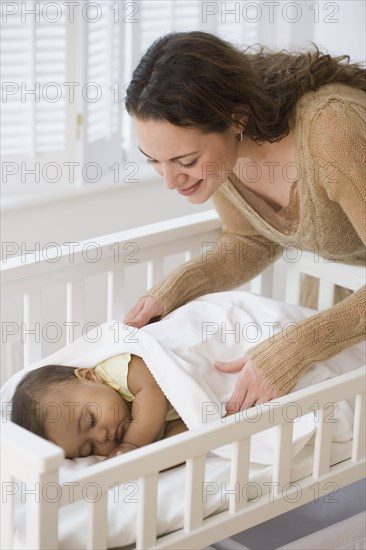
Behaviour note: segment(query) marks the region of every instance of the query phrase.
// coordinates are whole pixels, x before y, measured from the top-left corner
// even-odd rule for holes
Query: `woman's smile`
[[[190,187],[182,188],[177,188],[177,190],[180,194],[185,195],[190,195],[196,191],[203,180],[204,179],[200,179],[200,180],[191,186]]]

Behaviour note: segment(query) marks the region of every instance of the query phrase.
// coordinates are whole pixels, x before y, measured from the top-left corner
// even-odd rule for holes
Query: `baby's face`
[[[129,405],[115,390],[99,381],[95,380],[77,379],[75,376],[75,381],[65,384],[50,395],[42,402],[40,411],[46,418],[46,431],[48,439],[64,449],[66,458],[86,457],[94,454],[107,456],[121,443],[132,419]]]

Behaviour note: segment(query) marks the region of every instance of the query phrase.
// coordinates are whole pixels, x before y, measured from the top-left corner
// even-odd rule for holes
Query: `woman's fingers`
[[[163,314],[164,306],[161,301],[157,299],[152,296],[145,296],[138,301],[129,311],[126,316],[123,322],[126,324],[140,328],[146,325],[150,320]]]
[[[238,359],[233,361],[227,362],[216,361],[215,366],[218,370],[223,371],[221,372],[232,373],[237,372],[241,370],[245,364],[245,362],[244,358],[240,358]]]
[[[246,378],[242,375],[244,371],[242,371],[237,379],[234,391],[231,397],[226,405],[226,411],[228,415],[233,414],[242,410],[244,402],[246,398],[247,390]]]
[[[126,324],[139,328],[141,328],[146,325],[147,325],[151,317],[149,315],[147,311],[142,308],[139,308],[141,309],[137,312],[135,314],[130,320],[126,320],[125,323]]]
[[[131,325],[135,325],[136,319],[138,319],[140,313],[143,306],[143,305],[140,301],[136,304],[130,309],[125,318],[123,322],[126,324]]]
[[[237,380],[234,391],[229,401],[226,406],[227,414],[233,414],[241,410],[243,401],[245,397],[247,391],[245,377],[243,373],[245,365],[245,359],[242,357],[238,359],[228,362],[224,362],[218,361],[215,363],[215,367],[222,372],[227,373],[235,373],[241,371]]]
[[[235,385],[234,391],[226,406],[227,414],[231,414],[255,406],[253,405],[264,403],[276,397],[281,396],[281,393],[271,386],[264,376],[256,369],[252,361],[241,358],[242,367]],[[219,369],[225,372],[237,372],[239,369],[239,359],[230,363],[226,363],[227,366]]]

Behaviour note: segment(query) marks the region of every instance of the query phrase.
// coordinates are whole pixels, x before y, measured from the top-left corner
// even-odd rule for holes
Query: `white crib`
[[[315,482],[321,496],[332,490],[333,484],[342,487],[363,478],[365,473],[365,370],[359,369],[281,398],[277,407],[272,411],[264,407],[259,422],[241,421],[234,415],[224,423],[213,423],[201,429],[185,433],[112,460],[93,465],[78,478],[73,499],[83,499],[83,487],[96,481],[102,492],[101,498],[88,503],[87,532],[89,550],[107,548],[107,493],[117,475],[121,484],[137,479],[139,484],[136,548],[176,549],[201,548],[289,511],[313,500]],[[94,239],[93,244],[85,242],[47,250],[47,257],[14,258],[2,264],[2,296],[10,300],[24,295],[24,319],[19,331],[36,325],[42,317],[42,295],[48,289],[65,287],[65,306],[64,322],[73,327],[72,338],[80,336],[88,320],[84,318],[84,280],[92,275],[105,273],[107,304],[106,320],[122,319],[125,308],[125,275],[137,263],[146,265],[146,289],[163,277],[168,267],[167,257],[181,253],[187,261],[194,254],[216,242],[219,236],[219,221],[215,212],[209,211]],[[40,498],[38,502],[32,499],[27,503],[26,522],[26,549],[59,549],[58,534],[59,509],[69,504],[67,489],[59,483],[58,471],[63,461],[63,451],[3,418],[1,446],[3,487],[10,487],[15,478],[32,487],[36,485],[42,495],[42,488],[54,483],[61,493],[54,502]],[[206,454],[219,446],[232,443],[235,457],[231,462],[231,484],[246,485],[248,478],[250,436],[275,425],[279,431],[273,471],[274,494],[272,500],[264,497],[251,505],[230,495],[228,509],[204,519],[201,491]],[[333,305],[334,284],[355,290],[365,283],[365,269],[329,263],[308,254],[294,254],[288,249],[286,256],[271,265],[265,272],[243,288],[290,303],[298,304],[301,274],[305,273],[320,279],[319,310]],[[296,400],[303,414],[307,414],[315,400],[319,405],[319,419],[316,435],[312,474],[291,487],[289,481],[292,423],[284,422],[283,407]],[[159,471],[186,461],[186,482],[184,524],[183,529],[157,537],[156,526],[156,495]],[[324,421],[326,403],[355,397],[355,416],[351,458],[333,466],[329,465],[330,450],[329,423]],[[13,526],[14,514],[12,494],[9,490],[2,499],[1,522],[2,549],[13,549]],[[40,337],[24,339],[24,367],[45,356]],[[132,303],[141,293],[140,289],[129,288],[129,299]],[[283,489],[286,485],[286,497],[300,489],[300,499],[284,498]],[[258,415],[255,407],[245,416],[247,420]],[[6,378],[13,374],[12,365],[6,365]],[[66,342],[71,339],[70,330],[66,335]]]

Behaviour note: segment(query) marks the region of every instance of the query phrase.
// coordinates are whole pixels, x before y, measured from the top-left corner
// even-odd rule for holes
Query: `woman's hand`
[[[282,394],[271,386],[266,379],[256,368],[251,360],[244,357],[230,362],[215,362],[216,368],[222,372],[231,373],[241,371],[238,377],[233,394],[226,406],[227,415],[229,415],[261,403],[267,402],[274,398],[282,396]]]
[[[145,296],[140,298],[136,304],[130,309],[125,318],[123,322],[128,325],[140,328],[148,324],[153,318],[158,317],[163,314],[164,306],[162,302],[156,298],[152,296]]]

